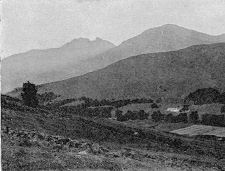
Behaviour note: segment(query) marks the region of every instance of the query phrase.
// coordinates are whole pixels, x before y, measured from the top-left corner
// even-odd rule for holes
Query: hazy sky
[[[216,35],[217,34],[225,33],[225,0],[3,0],[2,17],[3,30],[2,35],[2,48],[1,52],[3,57],[33,49],[41,49],[53,47],[58,47],[75,38],[84,37],[92,39],[99,37],[110,41],[115,44],[117,44],[140,33],[149,28],[169,23],[176,24],[210,34]]]

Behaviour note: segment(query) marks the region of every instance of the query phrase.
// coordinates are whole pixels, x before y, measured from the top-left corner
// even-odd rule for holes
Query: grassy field
[[[194,136],[197,135],[214,135],[218,137],[225,137],[225,128],[223,127],[208,126],[204,125],[192,125],[192,126],[179,129],[171,131],[173,133],[184,135]]]
[[[154,129],[159,131],[168,132],[178,129],[188,127],[186,126],[190,126],[193,124],[189,123],[169,123],[161,121],[162,122],[155,122],[150,119],[146,120],[131,120],[123,122],[124,124],[137,127],[140,128],[149,128]]]

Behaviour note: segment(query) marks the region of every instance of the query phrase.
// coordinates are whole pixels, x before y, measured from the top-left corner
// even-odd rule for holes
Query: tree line
[[[119,121],[136,120],[140,119],[141,120],[148,119],[150,113],[146,113],[143,109],[137,112],[128,111],[124,114],[121,113],[123,112],[117,109],[120,107],[125,106],[129,104],[140,103],[152,103],[151,108],[159,108],[157,103],[161,101],[158,99],[155,104],[152,99],[141,98],[120,100],[109,100],[105,99],[101,100],[93,99],[85,97],[82,97],[78,99],[85,102],[74,107],[64,107],[64,110],[71,112],[75,111],[80,115],[88,117],[98,117],[111,118],[111,112],[113,108],[117,108],[115,115],[117,120]],[[188,117],[187,113],[183,112],[175,116],[171,113],[166,115],[161,113],[159,110],[152,113],[151,117],[154,122],[158,122],[163,121],[175,123],[181,122],[186,123],[190,122],[193,123],[199,123],[207,125],[220,126],[225,126],[225,116],[223,115],[203,114],[201,121],[197,111],[191,112]],[[51,92],[49,93],[45,93],[41,95],[37,94],[37,90],[36,86],[28,81],[27,83],[23,83],[23,86],[21,95],[24,105],[32,107],[36,107],[39,105],[39,101],[44,102],[57,98],[55,94]],[[199,89],[194,92],[189,94],[185,99],[185,102],[193,100],[195,104],[210,103],[217,102],[224,103],[225,97],[225,93],[221,93],[217,90],[212,88],[205,88],[203,89]],[[73,101],[77,99],[67,99],[62,102],[68,103],[68,101]],[[225,106],[221,107],[221,112],[225,112]],[[95,108],[89,108],[93,106]],[[100,107],[105,106],[107,107]]]

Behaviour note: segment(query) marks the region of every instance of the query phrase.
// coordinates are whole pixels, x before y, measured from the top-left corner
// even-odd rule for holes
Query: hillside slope
[[[225,42],[225,36],[223,35],[213,36],[202,33],[171,24],[161,26],[149,29],[138,35],[121,43],[119,46],[115,46],[108,42],[97,38],[94,42],[87,39],[81,39],[75,40],[57,49],[49,49],[41,51],[32,51],[22,54],[12,56],[3,60],[2,67],[2,90],[5,92],[22,85],[22,82],[29,80],[37,84],[61,80],[84,74],[107,66],[122,59],[137,55],[148,53],[163,52],[182,49],[193,45],[206,44]]]
[[[126,58],[132,56],[149,53],[164,52],[177,50],[185,48],[193,45],[208,44],[225,42],[225,34],[214,36],[203,33],[172,24],[167,24],[161,26],[149,29],[138,35],[123,42],[118,46],[107,51],[95,57],[90,60],[84,60],[75,68],[84,74],[88,72],[103,68],[110,64]]]
[[[19,100],[5,96],[1,96],[1,109],[2,115],[1,130],[2,170],[95,170],[140,170],[174,170],[178,171],[187,170],[196,170],[200,171],[213,170],[224,170],[225,143],[222,141],[211,142],[207,140],[199,140],[164,132],[160,132],[156,130],[133,127],[122,123],[110,120],[104,119],[93,120],[76,116],[76,114],[67,113],[67,115],[59,111],[55,111],[39,108],[32,108],[23,106]]]
[[[81,38],[79,39],[75,39],[59,48],[55,48],[43,50],[32,50],[28,52],[15,55],[3,59],[2,64],[2,91],[6,92],[16,87],[21,86],[24,81],[30,80],[37,84],[55,81],[61,80],[67,78],[74,76],[75,75],[70,75],[75,65],[79,63],[79,61],[92,58],[96,55],[101,53],[114,47],[115,45],[107,41],[97,38],[91,42],[89,39]]]
[[[136,56],[125,59],[108,66],[106,68],[80,76],[65,80],[41,85],[39,88],[39,93],[50,91],[62,96],[61,99],[85,96],[93,98],[103,99],[107,98],[112,99],[140,97],[151,97],[180,98],[200,88],[214,87],[224,92],[225,88],[225,43],[221,43],[217,44],[192,46],[188,48],[176,51],[157,53],[153,53]],[[15,94],[17,92],[13,92],[11,95]]]

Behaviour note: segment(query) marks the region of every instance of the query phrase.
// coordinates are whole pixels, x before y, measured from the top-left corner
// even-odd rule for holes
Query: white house
[[[173,108],[167,108],[166,111],[168,112],[175,113],[179,113],[182,108],[183,107],[177,107]]]

